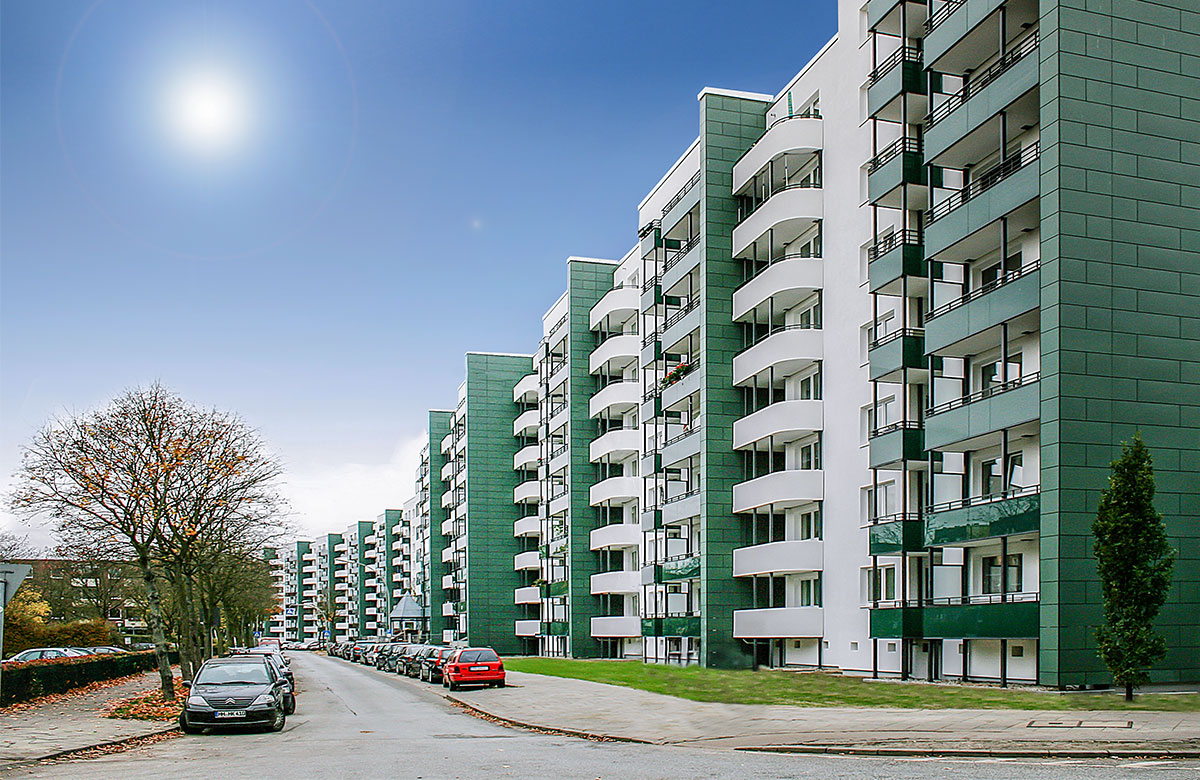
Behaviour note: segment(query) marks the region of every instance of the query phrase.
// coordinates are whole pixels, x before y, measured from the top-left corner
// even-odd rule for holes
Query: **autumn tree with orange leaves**
[[[164,701],[175,697],[167,651],[163,590],[166,586],[179,612],[179,642],[185,678],[205,656],[204,623],[199,612],[196,584],[216,556],[250,556],[283,533],[285,506],[276,489],[281,467],[255,432],[233,414],[195,407],[157,383],[147,388],[129,390],[97,411],[58,418],[39,431],[25,449],[11,506],[22,515],[49,518],[62,545],[88,549],[99,558],[136,564],[145,588],[146,619],[155,645]]]

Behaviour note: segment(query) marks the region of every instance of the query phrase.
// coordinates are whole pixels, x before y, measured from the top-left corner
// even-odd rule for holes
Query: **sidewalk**
[[[51,757],[64,753],[100,746],[170,730],[176,727],[175,723],[112,719],[104,717],[102,710],[104,702],[157,688],[159,681],[155,670],[128,682],[85,694],[65,698],[37,706],[0,713],[0,772],[18,764]]]
[[[705,703],[611,685],[509,671],[507,688],[458,691],[447,697],[484,714],[521,725],[628,741],[738,749],[761,749],[803,752],[851,752],[855,753],[1090,757],[1160,755],[1200,758],[1200,713],[1095,711],[969,710],[922,710],[823,708]]]

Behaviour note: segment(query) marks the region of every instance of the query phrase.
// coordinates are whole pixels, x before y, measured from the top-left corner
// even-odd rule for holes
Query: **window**
[[[897,648],[897,644],[894,642],[888,642],[886,648],[887,652],[892,653],[896,652]]]
[[[796,595],[796,603],[800,606],[804,607],[813,606],[821,606],[821,579],[817,578],[799,580]]]
[[[998,457],[981,462],[980,466],[981,470],[981,490],[983,496],[991,496],[999,494],[1002,489],[1002,484]]]
[[[1024,646],[1020,645],[1011,645],[1011,657],[1015,658],[1019,658],[1024,656]]]
[[[1000,556],[987,556],[982,559],[982,581],[983,593],[988,595],[1001,593],[1001,575]],[[1005,576],[1006,580],[1004,591],[1009,592],[1020,592],[1022,579],[1022,556],[1018,554],[1009,554],[1007,558],[1007,563]]]
[[[799,380],[799,400],[821,400],[821,377],[819,372],[808,375]]]
[[[821,538],[822,532],[820,510],[814,510],[801,513],[799,519],[799,538],[802,540]]]
[[[801,470],[818,470],[821,468],[820,459],[820,442],[818,441],[800,446],[799,461]]]
[[[885,566],[872,571],[871,601],[890,601],[896,599],[896,570],[894,566]]]
[[[1023,460],[1023,453],[1013,453],[1008,455],[1006,469],[1007,480],[1009,487],[1013,489],[1025,487],[1022,464]]]

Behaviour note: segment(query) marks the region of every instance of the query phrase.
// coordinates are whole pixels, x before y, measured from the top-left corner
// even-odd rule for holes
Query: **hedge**
[[[5,665],[0,676],[0,707],[50,694],[62,693],[91,683],[158,669],[154,650],[142,652],[100,654],[91,656],[41,660]]]

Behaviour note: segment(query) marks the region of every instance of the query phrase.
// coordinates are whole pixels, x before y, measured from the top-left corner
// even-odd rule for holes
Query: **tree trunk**
[[[1124,699],[1128,702],[1133,701],[1133,687],[1132,683],[1128,682],[1125,685],[1125,690]]]
[[[137,559],[147,591],[147,606],[146,615],[155,649],[160,677],[161,689],[164,701],[174,701],[176,697],[164,629],[161,598],[158,589],[155,576],[150,566],[148,557],[142,555]]]

